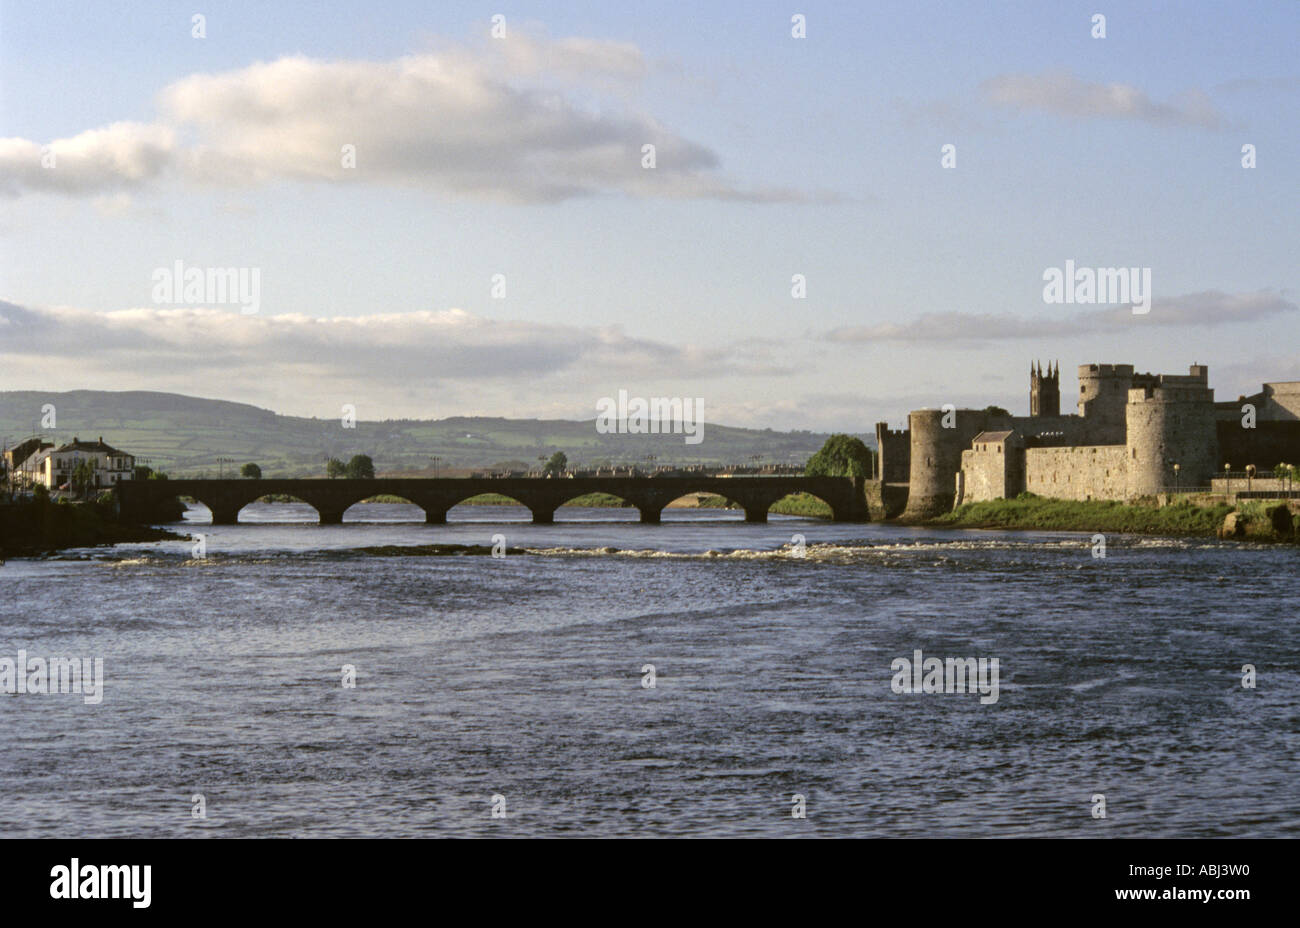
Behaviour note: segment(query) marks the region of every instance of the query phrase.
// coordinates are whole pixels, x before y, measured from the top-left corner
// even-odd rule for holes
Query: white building
[[[73,475],[79,463],[84,460],[90,461],[94,468],[91,489],[111,488],[120,481],[133,479],[134,470],[134,456],[105,444],[101,436],[96,442],[82,442],[75,436],[72,441],[59,447],[42,449],[23,464],[22,470],[34,474],[34,482],[42,484],[49,490],[72,489]]]

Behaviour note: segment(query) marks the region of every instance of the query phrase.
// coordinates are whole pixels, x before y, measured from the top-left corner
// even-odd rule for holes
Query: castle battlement
[[[1079,379],[1102,377],[1120,377],[1131,378],[1134,374],[1134,366],[1130,364],[1094,364],[1078,365],[1078,373]]]

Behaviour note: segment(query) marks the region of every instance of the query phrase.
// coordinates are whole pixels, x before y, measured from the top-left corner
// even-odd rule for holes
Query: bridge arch
[[[399,505],[404,504],[422,510],[423,519],[414,518],[410,519],[403,519],[381,520],[387,522],[398,522],[427,521],[427,513],[416,499],[412,499],[407,494],[384,491],[370,494],[348,505],[342,513],[343,518],[356,506],[363,504],[375,497],[385,496],[402,501],[392,505]],[[385,500],[384,503],[392,503],[392,500]]]
[[[469,504],[488,508],[499,507],[504,508],[512,504],[516,506],[531,510],[533,509],[521,493],[479,488],[443,497],[438,503],[426,508],[426,521],[433,523],[445,523],[450,510],[461,505]],[[509,503],[488,503],[472,504],[471,501],[481,497],[502,497],[510,501]]]
[[[823,494],[805,490],[794,490],[771,501],[768,508],[769,512],[779,504],[789,501],[790,505],[782,508],[792,508],[800,511],[777,514],[803,518],[820,519],[834,519],[836,512],[835,501],[831,494]]]
[[[561,482],[561,489],[551,494],[550,498],[556,501],[556,512],[575,500],[583,497],[597,494],[614,498],[620,500],[623,505],[616,507],[612,506],[604,507],[621,511],[632,508],[642,512],[636,493],[632,492],[616,492],[606,489],[594,490],[582,487],[574,488],[565,488]],[[621,519],[608,521],[627,521]],[[645,521],[643,515],[640,521]]]

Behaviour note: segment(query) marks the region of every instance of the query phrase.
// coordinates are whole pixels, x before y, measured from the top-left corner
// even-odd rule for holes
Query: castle
[[[1089,364],[1078,367],[1079,394],[1076,414],[1061,415],[1060,367],[1031,365],[1030,416],[1014,416],[999,408],[923,410],[910,412],[907,430],[890,430],[884,422],[876,426],[882,492],[906,484],[905,516],[923,518],[946,512],[960,503],[1012,497],[1026,491],[1042,496],[1073,500],[1102,499],[1125,500],[1181,489],[1206,486],[1229,465],[1236,472],[1251,466],[1266,472],[1281,462],[1300,462],[1300,381],[1263,384],[1262,392],[1230,402],[1215,402],[1208,380],[1208,366],[1192,364],[1187,375],[1137,373],[1129,364]]]

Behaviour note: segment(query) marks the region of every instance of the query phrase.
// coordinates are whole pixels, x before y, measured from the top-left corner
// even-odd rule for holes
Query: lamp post
[[[1246,471],[1248,486],[1248,493],[1251,493],[1252,483],[1252,479],[1256,470],[1255,465],[1251,464],[1246,466]]]
[[[1175,494],[1179,493],[1179,483],[1180,463],[1174,462],[1172,467],[1174,475],[1174,486]]]
[[[440,455],[433,455],[431,458],[435,480],[438,476],[439,465],[442,459]]]
[[[224,463],[235,463],[234,459],[226,457],[218,457],[219,471],[219,479],[223,479],[224,475]]]
[[[1225,496],[1230,497],[1231,495],[1231,489],[1230,474],[1231,464],[1226,462],[1224,463],[1225,478]]]

